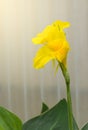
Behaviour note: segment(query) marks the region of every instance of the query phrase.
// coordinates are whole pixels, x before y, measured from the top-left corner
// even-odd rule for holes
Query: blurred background
[[[86,122],[88,121],[88,101],[87,103],[88,97],[88,0],[0,0],[0,105],[5,107],[11,111],[15,113],[24,121],[37,115],[40,114],[42,101],[48,104],[50,108],[54,105],[61,99],[66,97],[66,89],[63,77],[60,70],[60,68],[56,76],[55,71],[52,67],[52,62],[48,63],[44,69],[38,70],[33,69],[33,59],[39,46],[33,45],[31,41],[32,37],[34,37],[37,33],[41,32],[46,25],[50,24],[56,20],[68,21],[72,24],[70,28],[66,29],[67,37],[71,47],[68,57],[68,67],[71,78],[71,86],[73,106],[74,116],[76,117],[76,121],[78,122],[80,127]]]

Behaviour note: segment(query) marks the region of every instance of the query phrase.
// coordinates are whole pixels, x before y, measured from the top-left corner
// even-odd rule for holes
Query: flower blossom
[[[36,44],[41,44],[42,47],[39,49],[34,59],[34,67],[37,69],[39,69],[43,67],[50,61],[55,59],[56,60],[64,64],[65,67],[66,65],[66,60],[68,52],[70,48],[69,44],[66,38],[66,35],[64,31],[64,28],[66,28],[70,26],[69,22],[63,22],[58,20],[56,21],[50,25],[47,26],[41,33],[37,34],[37,36],[32,39],[32,42]]]

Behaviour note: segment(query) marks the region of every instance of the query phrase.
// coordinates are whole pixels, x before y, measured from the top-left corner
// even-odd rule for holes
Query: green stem
[[[67,90],[67,98],[68,112],[68,120],[69,126],[69,130],[74,130],[73,127],[73,121],[72,108],[71,94],[70,89],[70,77],[68,72],[64,65],[61,63],[59,63],[61,69],[64,77],[65,79],[66,86]]]

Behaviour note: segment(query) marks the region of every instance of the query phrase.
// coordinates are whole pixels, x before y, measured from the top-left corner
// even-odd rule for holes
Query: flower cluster
[[[54,59],[59,61],[60,62],[64,64],[65,67],[66,65],[66,60],[67,54],[69,50],[70,49],[69,44],[66,38],[66,35],[64,31],[64,28],[66,28],[70,26],[69,22],[64,22],[57,20],[59,21],[56,21],[50,25],[47,26],[41,33],[37,34],[37,36],[32,39],[32,42],[36,44],[42,44],[42,46],[38,51],[34,59],[34,67],[37,69],[44,67],[49,61]]]

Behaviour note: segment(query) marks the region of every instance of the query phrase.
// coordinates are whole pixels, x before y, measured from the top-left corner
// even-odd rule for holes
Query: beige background
[[[56,103],[62,98],[66,97],[64,80],[60,71],[55,77],[54,73],[54,69],[52,69],[51,63],[47,64],[45,68],[41,70],[35,70],[32,65],[33,61],[32,61],[35,54],[39,46],[32,45],[31,39],[47,25],[58,19],[65,21],[69,21],[71,23],[71,27],[66,30],[68,39],[70,43],[71,49],[68,58],[68,66],[71,78],[71,88],[72,92],[73,108],[74,114],[78,123],[80,127],[84,124],[84,122],[88,121],[88,101],[87,103],[88,97],[88,36],[87,38],[88,32],[88,0],[0,0],[0,105],[1,105],[16,113],[24,121],[40,113],[41,102],[44,101],[51,107]]]

